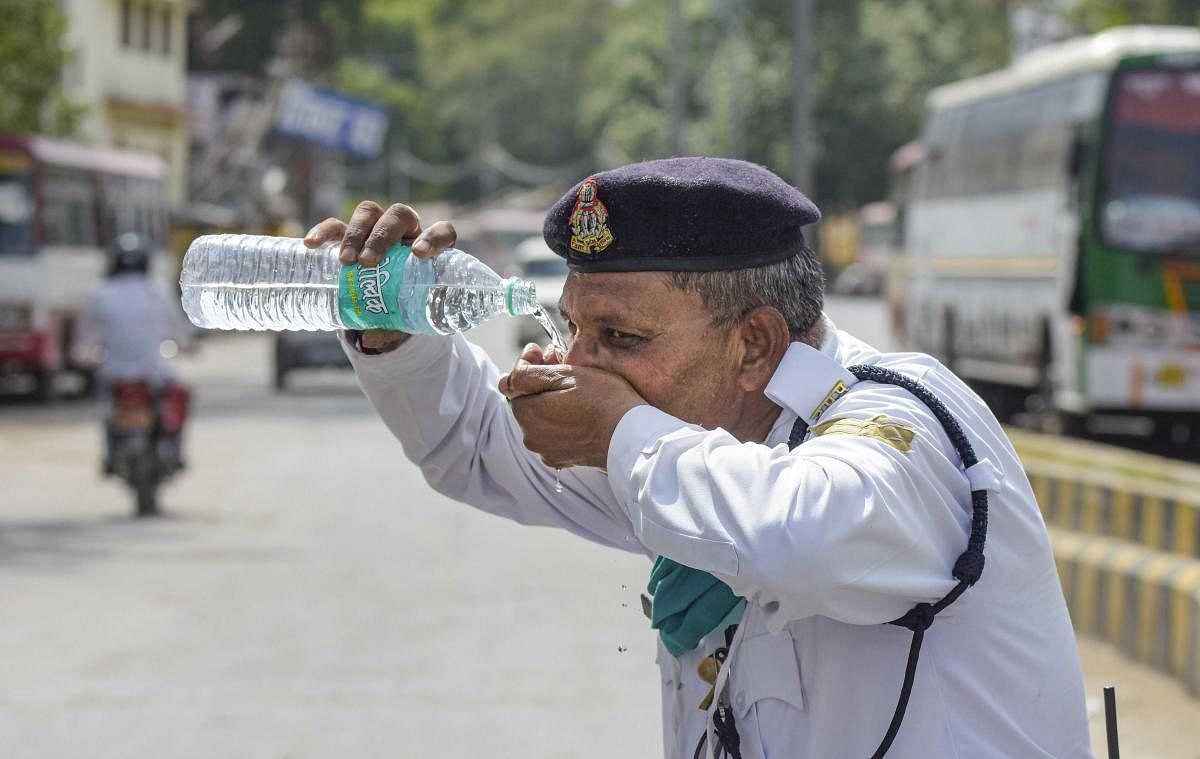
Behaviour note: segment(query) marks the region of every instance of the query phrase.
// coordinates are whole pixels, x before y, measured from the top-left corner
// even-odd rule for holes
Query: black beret
[[[820,211],[802,193],[765,168],[741,160],[705,157],[684,157],[631,164],[594,175],[580,182],[552,206],[545,217],[543,235],[550,248],[567,260],[570,269],[583,272],[660,271],[705,271],[750,268],[774,263],[800,253],[804,246],[803,227],[820,219]]]

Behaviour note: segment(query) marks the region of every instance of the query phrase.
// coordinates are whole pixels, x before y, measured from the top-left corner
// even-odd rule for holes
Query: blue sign
[[[274,127],[278,133],[364,158],[371,158],[378,155],[388,127],[388,116],[386,111],[375,105],[349,98],[337,92],[315,86],[299,80],[292,80],[284,86],[275,116]]]

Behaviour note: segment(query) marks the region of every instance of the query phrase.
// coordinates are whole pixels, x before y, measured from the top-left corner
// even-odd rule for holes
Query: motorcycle
[[[104,470],[106,475],[117,475],[128,485],[135,495],[135,513],[139,518],[159,514],[158,493],[160,485],[183,468],[181,452],[181,435],[187,412],[190,394],[183,385],[169,383],[156,393],[146,381],[133,380],[115,383],[111,390],[112,408],[107,423],[108,450]]]

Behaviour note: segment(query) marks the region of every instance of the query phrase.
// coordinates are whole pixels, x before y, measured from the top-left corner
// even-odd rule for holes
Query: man
[[[383,419],[436,491],[523,523],[557,525],[594,541],[654,557],[649,614],[661,638],[666,756],[811,757],[817,759],[868,757],[1090,757],[1080,667],[1044,524],[1014,451],[986,406],[939,362],[920,354],[882,354],[835,327],[822,313],[822,272],[801,231],[820,216],[806,197],[760,166],[724,159],[682,158],[631,165],[590,177],[567,193],[546,215],[545,240],[571,267],[559,306],[572,335],[563,358],[530,345],[507,376],[464,339],[371,332],[346,335],[361,384]],[[330,219],[311,230],[308,244],[343,237],[343,262],[374,265],[395,241],[411,240],[415,255],[431,256],[454,242],[454,229],[443,221],[424,229],[411,208],[363,203],[347,225]],[[911,695],[890,749],[882,738],[894,716],[914,632],[887,623],[961,591],[928,628],[916,665]],[[957,420],[980,462],[967,468],[936,414],[909,390],[879,381],[862,381],[846,368],[859,364],[917,379]],[[988,493],[992,516],[986,542],[986,572],[955,583],[975,515],[972,492]],[[579,224],[580,205],[606,211]],[[565,492],[554,492],[559,468]]]
[[[109,248],[108,280],[90,299],[78,321],[71,350],[73,358],[81,365],[95,367],[98,397],[107,414],[112,386],[123,381],[141,381],[172,405],[172,440],[179,445],[178,431],[182,426],[188,400],[187,389],[174,380],[174,374],[166,359],[173,351],[191,346],[191,329],[176,297],[149,276],[154,243],[141,234],[129,232],[115,238]],[[109,475],[112,432],[106,420],[106,453],[104,471]]]

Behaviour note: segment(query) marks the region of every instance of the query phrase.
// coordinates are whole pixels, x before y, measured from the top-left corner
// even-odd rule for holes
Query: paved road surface
[[[637,604],[646,562],[550,530],[521,528],[430,494],[369,408],[347,373],[328,371],[296,376],[297,389],[279,397],[268,390],[268,342],[258,335],[208,339],[200,354],[180,362],[198,392],[189,446],[192,469],[165,490],[168,519],[131,521],[129,495],[96,475],[99,430],[86,404],[34,405],[0,401],[0,757],[15,759],[122,758],[508,757],[650,757],[662,750],[654,644]],[[1169,682],[1085,642],[1082,647],[1092,695],[1109,679],[1118,683],[1126,757],[1198,757],[1200,707]],[[829,308],[841,326],[864,331],[879,319],[873,304],[834,301]],[[506,323],[478,329],[476,337],[507,362],[513,356]]]

